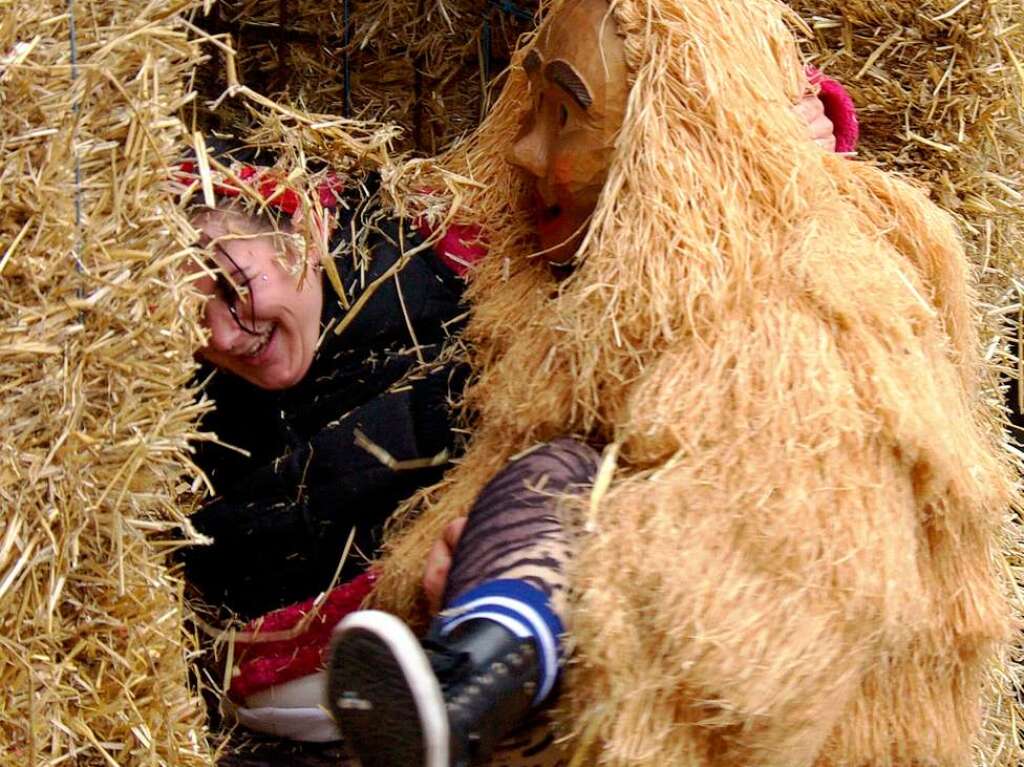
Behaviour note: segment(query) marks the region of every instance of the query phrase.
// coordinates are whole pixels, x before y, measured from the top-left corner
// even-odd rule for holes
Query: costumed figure
[[[422,562],[451,521],[469,512],[524,450],[571,443],[602,456],[580,491],[563,495],[559,522],[568,534],[566,627],[574,650],[556,716],[576,765],[967,765],[980,750],[987,763],[1011,763],[1016,755],[997,751],[982,730],[1011,623],[1007,587],[998,565],[1002,520],[1013,495],[1011,462],[987,421],[979,393],[983,372],[972,308],[971,273],[950,220],[919,189],[880,170],[809,146],[790,106],[808,85],[782,5],[770,0],[568,0],[553,4],[544,25],[519,53],[502,94],[483,126],[445,162],[479,184],[461,202],[464,219],[485,222],[490,254],[474,269],[469,290],[473,313],[464,335],[475,373],[464,400],[474,426],[467,452],[443,481],[412,499],[406,524],[391,534],[374,594],[377,606],[423,625]],[[489,739],[493,723],[466,725],[438,667],[420,669],[441,679],[434,724],[457,747]],[[370,716],[386,739],[394,736],[388,710],[332,679],[332,705],[343,723]],[[498,709],[507,729],[524,710]],[[363,765],[388,763],[363,745]],[[431,756],[402,764],[445,764]]]

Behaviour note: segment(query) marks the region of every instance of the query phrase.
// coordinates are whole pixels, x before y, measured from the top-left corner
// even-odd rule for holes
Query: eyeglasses
[[[255,308],[251,286],[251,278],[243,268],[222,248],[215,244],[213,250],[230,264],[230,277],[223,266],[211,254],[207,258],[207,266],[215,275],[215,284],[214,289],[216,297],[225,303],[232,318],[240,329],[249,335],[260,335],[256,325]],[[203,247],[202,242],[196,245]],[[243,318],[244,313],[249,317]]]

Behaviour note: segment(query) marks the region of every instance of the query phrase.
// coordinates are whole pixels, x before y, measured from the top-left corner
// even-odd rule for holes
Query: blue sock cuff
[[[486,619],[500,623],[518,637],[532,639],[538,654],[541,677],[534,705],[540,704],[550,693],[557,679],[562,658],[562,638],[564,626],[552,607],[546,593],[522,580],[504,579],[488,581],[471,589],[452,601],[437,618],[436,626],[442,636],[446,635],[458,625],[469,620]]]

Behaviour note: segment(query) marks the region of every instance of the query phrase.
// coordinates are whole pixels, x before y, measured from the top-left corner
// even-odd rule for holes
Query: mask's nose
[[[542,129],[541,120],[534,120],[532,127],[513,144],[508,154],[509,162],[525,170],[538,179],[543,178],[547,175],[550,146],[550,142],[546,131]]]

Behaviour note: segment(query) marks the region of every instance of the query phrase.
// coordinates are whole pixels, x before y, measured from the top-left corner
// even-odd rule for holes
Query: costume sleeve
[[[329,644],[332,630],[340,620],[360,607],[373,588],[375,573],[371,570],[332,589],[321,599],[313,597],[261,616],[245,625],[242,636],[236,636],[236,665],[231,677],[230,694],[237,701],[242,701],[250,695],[316,672],[323,668],[324,655]],[[266,639],[273,634],[282,637],[271,641]],[[251,643],[245,633],[254,637]]]
[[[382,394],[321,430],[305,445],[251,473],[190,517],[197,531],[213,539],[212,545],[192,547],[183,553],[187,577],[210,603],[223,605],[248,618],[310,596],[328,587],[348,537],[355,528],[355,547],[342,570],[342,581],[364,570],[366,558],[374,554],[384,521],[402,499],[439,477],[444,466],[405,468],[386,465],[390,461],[428,460],[440,456],[452,441],[447,404],[450,371],[446,367],[400,391]]]

